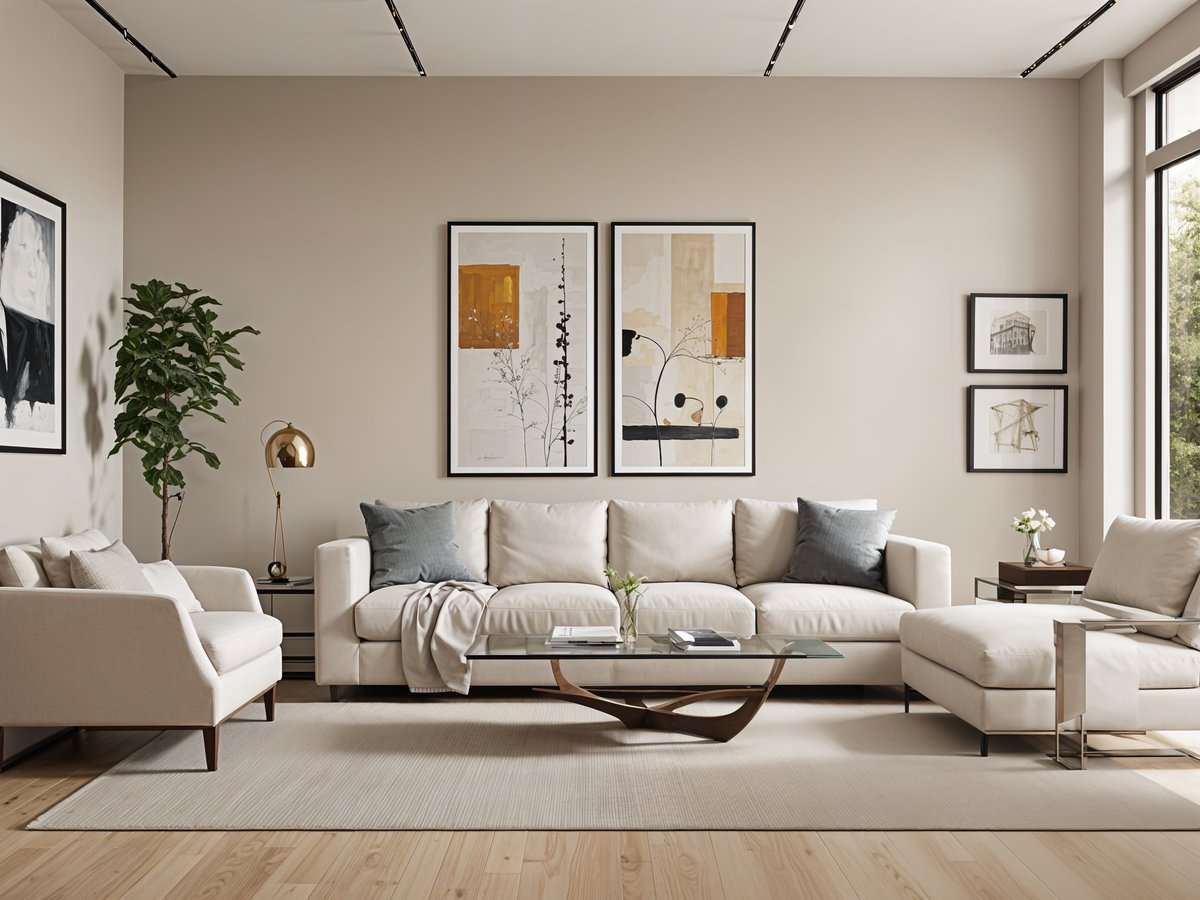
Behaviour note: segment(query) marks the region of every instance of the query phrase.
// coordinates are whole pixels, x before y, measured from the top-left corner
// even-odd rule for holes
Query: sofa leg
[[[980,757],[989,757],[989,734],[982,732],[980,734]]]
[[[911,688],[906,682],[903,686],[903,693],[904,711],[906,715],[910,712],[911,692]]]
[[[207,770],[211,772],[217,770],[218,765],[219,743],[219,726],[206,726],[202,728],[205,751]]]
[[[271,688],[262,695],[265,708],[265,720],[272,723],[275,719],[276,694],[277,684],[271,686]]]
[[[339,689],[337,685],[329,685],[330,702],[336,703],[339,702]]]

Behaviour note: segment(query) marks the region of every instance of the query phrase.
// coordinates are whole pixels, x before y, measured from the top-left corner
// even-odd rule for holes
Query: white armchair
[[[274,719],[275,688],[282,671],[282,626],[278,620],[263,614],[249,573],[235,568],[180,566],[181,571],[204,610],[189,614],[179,601],[164,595],[37,587],[0,589],[0,760],[5,727],[91,727],[105,729],[197,729],[203,732],[208,771],[217,769],[220,724],[260,696],[264,700],[267,722]]]

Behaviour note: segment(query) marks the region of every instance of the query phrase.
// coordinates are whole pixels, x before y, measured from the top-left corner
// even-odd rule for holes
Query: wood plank
[[[490,874],[520,874],[524,862],[527,833],[522,831],[506,831],[493,833],[483,872]]]
[[[1172,869],[1161,870],[1151,865],[1144,865],[1135,870],[1130,870],[1098,849],[1086,833],[1040,832],[1040,833],[999,833],[998,838],[1027,866],[1060,897],[1083,896],[1121,900],[1142,896],[1161,898],[1195,898],[1195,885]]]
[[[793,897],[854,898],[858,896],[833,858],[818,836],[806,833],[762,832],[715,832],[709,835],[726,897],[751,896],[786,900]]]
[[[622,897],[626,900],[656,900],[657,895],[654,886],[652,861],[649,841],[646,832],[630,831],[620,833],[620,856]]]
[[[226,834],[203,864],[194,868],[189,874],[168,896],[173,897],[216,896],[244,897],[253,896],[278,868],[292,850],[271,845],[269,832],[236,832]]]
[[[410,832],[366,832],[353,834],[347,848],[310,896],[315,900],[337,900],[348,897],[364,900],[379,900],[391,897],[402,882],[402,876],[418,843],[418,834]]]
[[[887,834],[885,839],[918,879],[921,889],[935,897],[948,897],[952,896],[1033,900],[1053,900],[1054,894],[1048,887],[1029,872],[1023,873],[1024,877],[1015,877],[1007,871],[977,860],[975,854],[954,835],[944,832],[906,832]],[[987,845],[977,845],[981,853],[987,853]]]
[[[426,832],[417,834],[417,841],[401,876],[400,883],[391,895],[392,900],[425,900],[433,889],[436,878],[451,846],[452,836],[451,832]]]
[[[819,836],[854,889],[863,897],[880,898],[887,897],[930,898],[931,894],[923,889],[919,875],[901,858],[898,851],[887,839],[887,834],[875,832],[822,832]]]
[[[491,839],[490,832],[457,832],[452,834],[449,846],[433,884],[427,896],[431,900],[449,900],[478,896]]]
[[[656,832],[649,835],[655,889],[658,900],[720,900],[726,896],[717,867],[710,835],[705,832]]]

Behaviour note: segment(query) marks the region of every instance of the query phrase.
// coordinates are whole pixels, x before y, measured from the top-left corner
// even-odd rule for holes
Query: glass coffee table
[[[500,659],[548,659],[557,687],[534,689],[548,697],[590,707],[618,719],[627,727],[679,732],[724,742],[730,740],[748,725],[772,692],[788,658],[841,659],[843,655],[822,640],[788,635],[759,635],[738,638],[741,647],[736,650],[679,650],[663,635],[641,635],[635,642],[597,648],[551,648],[546,645],[547,635],[491,635],[478,637],[465,654],[467,660]],[[571,682],[562,672],[561,661],[579,659],[620,660],[707,660],[774,660],[769,676],[762,685],[690,692],[677,690],[587,689]],[[692,715],[678,710],[704,700],[743,699],[742,705],[730,713],[712,716]],[[648,694],[678,694],[682,695],[655,706],[647,706],[643,695]]]

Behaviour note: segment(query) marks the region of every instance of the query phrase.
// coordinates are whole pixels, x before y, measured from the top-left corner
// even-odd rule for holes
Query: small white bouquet
[[[1057,523],[1045,509],[1035,509],[1031,507],[1012,519],[1011,527],[1016,532],[1026,536],[1026,547],[1024,561],[1026,565],[1033,565],[1037,560],[1037,552],[1040,548],[1039,534],[1051,532]]]

